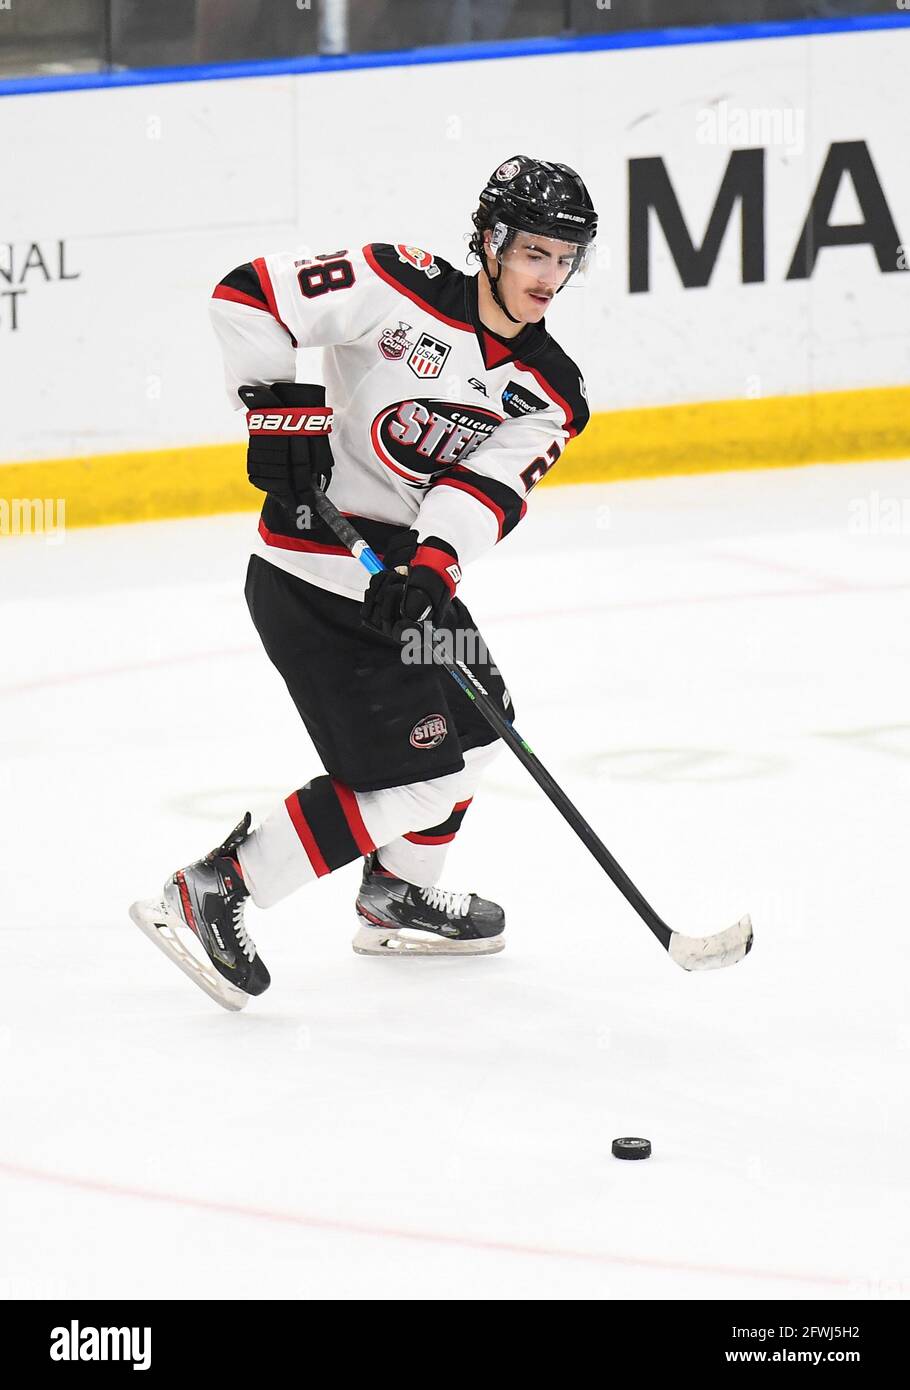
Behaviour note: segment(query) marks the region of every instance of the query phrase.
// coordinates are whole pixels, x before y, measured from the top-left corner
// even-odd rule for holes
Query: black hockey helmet
[[[585,245],[593,241],[596,235],[598,218],[590,196],[580,176],[567,165],[517,155],[498,165],[481,192],[475,223],[483,214],[483,229],[499,222],[511,228]]]
[[[502,163],[493,172],[480,194],[478,206],[473,216],[475,231],[470,243],[489,279],[494,298],[508,318],[517,322],[501,300],[497,286],[499,275],[494,279],[488,271],[483,242],[484,230],[492,231],[491,251],[499,262],[519,231],[564,241],[578,246],[579,250],[565,283],[583,268],[597,231],[598,217],[589,193],[580,176],[567,165],[516,154]]]

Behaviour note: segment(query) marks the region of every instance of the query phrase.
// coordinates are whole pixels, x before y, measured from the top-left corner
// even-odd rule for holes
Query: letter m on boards
[[[761,148],[732,151],[700,247],[693,242],[662,157],[632,159],[629,164],[629,291],[641,293],[650,289],[650,239],[652,210],[659,221],[684,287],[704,287],[709,283],[733,209],[739,204],[742,279],[744,283],[763,281],[765,274],[765,151]]]
[[[655,218],[658,222],[684,288],[703,288],[709,284],[724,238],[735,211],[739,210],[741,277],[744,284],[765,280],[765,150],[755,148],[732,150],[700,245],[692,238],[663,158],[659,157],[633,158],[629,163],[629,291],[635,293],[650,290],[651,234]],[[906,270],[901,254],[903,245],[866,141],[833,141],[826,155],[785,277],[789,281],[810,279],[821,251],[827,248],[869,246],[882,274]],[[843,181],[850,181],[862,217],[850,224],[831,221],[835,203]]]

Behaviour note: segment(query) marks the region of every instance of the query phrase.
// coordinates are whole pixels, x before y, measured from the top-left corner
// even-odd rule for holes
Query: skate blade
[[[224,979],[207,960],[201,960],[184,945],[182,934],[191,931],[185,924],[177,922],[160,902],[138,901],[129,908],[130,918],[151,941],[171,959],[173,963],[213,1000],[230,1012],[242,1010],[249,1001],[250,996]]]
[[[429,934],[420,938],[407,936],[399,929],[361,925],[353,940],[353,949],[356,954],[375,956],[468,956],[492,954],[502,951],[505,945],[504,935],[468,940],[452,940]]]

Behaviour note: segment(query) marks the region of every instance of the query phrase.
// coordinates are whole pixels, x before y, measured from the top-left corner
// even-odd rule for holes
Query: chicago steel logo
[[[408,264],[421,271],[430,279],[437,277],[441,272],[440,267],[436,265],[433,255],[419,247],[401,244],[397,244],[396,249],[399,259],[403,263]]]
[[[439,376],[451,351],[451,346],[428,333],[422,333],[415,347],[407,359],[408,365],[417,376],[423,379],[431,379]]]
[[[441,715],[436,714],[425,717],[415,725],[411,732],[409,741],[414,748],[423,750],[437,747],[445,738],[447,734],[447,726],[445,718]]]
[[[436,474],[468,458],[502,421],[502,417],[487,407],[427,398],[406,400],[386,406],[374,417],[370,432],[374,452],[382,464],[411,486],[425,489]]]
[[[383,331],[378,344],[380,351],[387,360],[400,360],[406,351],[412,347],[406,336],[411,326],[400,320],[396,329],[387,328]]]

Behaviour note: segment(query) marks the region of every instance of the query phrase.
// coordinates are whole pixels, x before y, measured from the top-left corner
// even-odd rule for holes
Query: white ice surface
[[[281,682],[261,651],[241,594],[252,516],[71,532],[59,547],[24,538],[0,543],[0,814],[3,974],[0,1038],[0,1294],[10,1297],[615,1298],[885,1297],[910,1295],[910,890],[910,535],[853,532],[856,498],[910,499],[910,464],[882,463],[541,491],[517,534],[469,573],[462,588],[511,684],[521,730],[659,911],[685,933],[715,932],[752,912],[755,950],[736,968],[699,977],[677,969],[510,755],[502,753],[450,857],[443,885],[480,891],[507,906],[508,949],[477,960],[373,960],[350,951],[357,864],[249,921],[274,984],[241,1015],[224,1014],[144,940],[126,917],[129,903],[220,840],[247,808],[259,814],[320,769]],[[636,1165],[611,1158],[612,1137],[649,1136],[654,1157]]]

